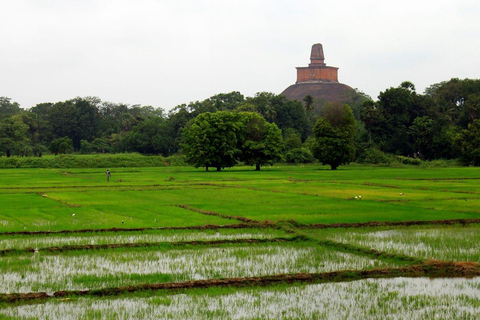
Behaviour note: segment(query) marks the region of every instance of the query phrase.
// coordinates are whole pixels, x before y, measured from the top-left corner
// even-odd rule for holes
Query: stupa
[[[325,59],[322,44],[318,43],[312,46],[310,59],[311,63],[306,67],[297,67],[297,80],[295,84],[290,86],[281,93],[288,99],[302,101],[308,94],[314,98],[316,109],[325,103],[330,102],[335,102],[348,103],[357,96],[356,91],[349,86],[338,82],[338,67],[327,66],[324,61]]]

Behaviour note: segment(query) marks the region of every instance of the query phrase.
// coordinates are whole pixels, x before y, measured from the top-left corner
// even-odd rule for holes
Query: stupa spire
[[[297,80],[295,84],[290,86],[281,93],[289,100],[303,101],[308,94],[314,98],[315,111],[318,115],[320,110],[325,103],[330,102],[337,102],[350,104],[359,97],[355,90],[348,86],[338,82],[338,68],[326,65],[324,60],[323,44],[317,43],[312,45],[310,58],[311,62],[307,67],[297,67]]]
[[[338,82],[338,68],[325,65],[323,48],[322,44],[318,43],[312,46],[311,50],[311,54],[310,58],[311,62],[307,67],[297,67],[297,83],[310,82],[314,81],[329,82]]]
[[[327,65],[324,63],[325,58],[324,55],[323,48],[322,44],[318,43],[312,46],[310,60],[311,60],[311,64],[310,62],[309,66],[323,66]]]

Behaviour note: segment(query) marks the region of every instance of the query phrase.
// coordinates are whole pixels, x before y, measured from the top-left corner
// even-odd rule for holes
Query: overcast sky
[[[296,66],[308,66],[311,46],[315,43],[323,43],[326,65],[339,67],[339,81],[362,91],[376,99],[379,93],[406,80],[413,82],[421,94],[428,85],[453,78],[480,78],[480,0],[395,1],[353,0],[320,1],[316,0],[129,0],[0,0],[0,96],[10,97],[24,108],[29,108],[38,103],[62,101],[80,96],[97,96],[105,101],[150,105],[168,110],[180,104],[207,98],[215,94],[237,91],[249,97],[260,91],[279,93],[296,81]]]

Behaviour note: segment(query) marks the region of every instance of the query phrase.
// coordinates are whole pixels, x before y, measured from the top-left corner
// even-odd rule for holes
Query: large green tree
[[[314,128],[314,135],[316,140],[314,148],[314,156],[323,164],[330,165],[332,170],[336,170],[340,165],[347,164],[354,160],[355,152],[354,140],[355,128],[355,120],[352,109],[347,105],[336,103],[331,103],[324,106],[321,117],[317,121]]]
[[[61,137],[63,138],[56,139],[51,142],[48,148],[50,152],[56,155],[60,154],[58,153],[64,154],[71,153],[73,150],[73,143],[71,139],[67,137]]]
[[[215,167],[218,172],[223,168],[231,167],[236,164],[241,154],[241,142],[240,138],[242,134],[243,125],[239,114],[231,112],[222,111],[213,113],[209,112],[203,113],[196,117],[194,121],[183,130],[183,142],[182,147],[188,163],[196,167],[205,167],[207,172],[210,167]]]
[[[451,80],[438,83],[432,85],[425,90],[427,96],[431,97],[435,102],[436,109],[442,117],[442,120],[463,128],[467,128],[468,124],[473,122],[473,120],[480,118],[480,108],[478,108],[480,99],[480,79],[464,79],[452,78]]]
[[[213,96],[206,100],[212,102],[215,108],[219,111],[231,111],[237,109],[239,105],[243,102],[244,102],[244,97],[240,92],[236,91],[228,93],[221,93]]]
[[[23,154],[25,149],[29,147],[30,141],[28,137],[28,127],[22,120],[20,116],[15,116],[10,118],[4,119],[0,122],[0,150],[4,152],[9,158],[15,150],[16,151]]]
[[[169,155],[174,144],[174,138],[170,134],[170,130],[169,123],[162,117],[155,117],[142,122],[125,135],[123,142],[126,150],[138,152],[144,154],[161,154],[165,156]]]
[[[307,117],[306,112],[301,102],[288,100],[282,95],[278,95],[268,92],[259,92],[253,97],[245,99],[247,103],[255,106],[257,111],[268,121],[277,125],[281,130],[285,130],[288,128],[292,128],[299,133],[303,141],[305,139],[311,130]]]
[[[248,165],[255,165],[256,170],[260,170],[260,167],[266,165],[271,165],[280,160],[283,147],[283,142],[281,130],[275,125],[277,124],[267,122],[260,114],[252,112],[241,112],[240,114],[243,127],[243,131],[241,135],[241,159]]]
[[[435,145],[435,138],[440,132],[435,123],[432,119],[427,116],[422,117],[416,117],[409,129],[409,134],[413,143],[415,151],[421,154],[418,157],[430,160],[434,158],[436,146]]]
[[[81,140],[91,141],[97,137],[98,137],[98,129],[100,117],[99,110],[100,99],[93,97],[89,97],[85,98],[77,98],[63,102],[59,102],[50,107],[48,111],[48,119],[52,127],[55,138],[68,137],[73,141],[73,146],[76,151],[80,150],[81,144]]]
[[[423,117],[427,116],[433,119],[437,119],[433,107],[433,100],[429,97],[416,94],[414,85],[410,82],[406,81],[396,88],[390,88],[380,93],[378,101],[374,103],[370,101],[366,101],[360,113],[360,118],[363,122],[368,133],[369,142],[373,142],[379,146],[381,150],[390,153],[408,156],[416,152],[412,138],[409,134],[409,128],[417,117]]]
[[[0,120],[5,119],[17,114],[21,113],[22,110],[17,102],[13,102],[12,103],[11,98],[5,97],[0,96]]]
[[[480,166],[480,119],[475,119],[472,123],[468,125],[468,128],[463,130],[459,133],[455,139],[455,144],[459,152],[460,160],[462,164],[467,165]]]
[[[415,118],[413,122],[409,127],[408,131],[414,150],[414,155],[422,159],[427,160],[440,159],[438,158],[448,159],[456,157],[453,151],[453,140],[455,133],[455,128],[446,124],[443,126],[437,121],[427,116]]]

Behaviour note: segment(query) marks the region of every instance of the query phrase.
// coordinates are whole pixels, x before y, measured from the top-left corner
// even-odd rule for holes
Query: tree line
[[[388,89],[380,93],[377,101],[369,101],[365,102],[360,112],[359,118],[365,130],[359,130],[360,150],[365,150],[368,154],[359,152],[358,158],[366,157],[368,163],[368,157],[375,153],[371,150],[379,150],[386,153],[419,158],[424,160],[445,159],[458,159],[465,165],[479,165],[480,149],[479,138],[473,139],[467,137],[479,137],[480,115],[480,80],[454,78],[450,80],[432,85],[426,89],[424,94],[418,94],[412,82],[403,82],[397,87]]]
[[[41,103],[27,110],[23,110],[17,103],[6,97],[0,97],[0,155],[39,156],[45,153],[106,153],[137,152],[148,155],[160,154],[166,156],[180,152],[183,129],[198,115],[208,112],[227,111],[244,112],[256,112],[263,116],[269,123],[274,123],[282,130],[291,129],[303,140],[308,136],[308,127],[306,115],[301,103],[294,101],[288,101],[285,97],[266,92],[257,93],[254,97],[244,97],[239,91],[225,94],[218,94],[207,99],[177,106],[167,113],[163,109],[150,106],[130,105],[119,103],[105,102],[96,97],[78,97],[70,100],[54,103]]]
[[[150,155],[160,154],[166,156],[182,152],[194,166],[221,168],[240,162],[260,166],[282,159],[289,162],[309,162],[316,158],[335,167],[354,160],[369,163],[387,162],[389,154],[425,160],[444,159],[459,159],[464,165],[480,165],[480,80],[454,79],[429,86],[422,95],[417,93],[412,82],[403,82],[397,87],[389,88],[380,93],[376,102],[362,94],[348,106],[315,100],[309,95],[302,101],[289,101],[284,96],[261,91],[252,97],[245,97],[239,92],[222,93],[203,100],[177,106],[167,113],[162,108],[101,101],[98,97],[80,97],[56,103],[40,103],[25,111],[10,98],[0,96],[0,156],[40,156],[46,153],[111,153],[134,152]],[[220,150],[217,144],[234,147],[223,157],[216,155],[217,159],[198,159],[199,151],[192,149],[193,145],[213,150]],[[200,128],[207,130],[199,141]]]

